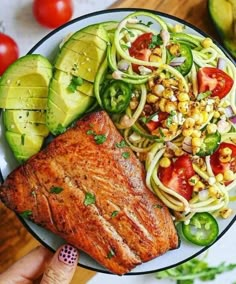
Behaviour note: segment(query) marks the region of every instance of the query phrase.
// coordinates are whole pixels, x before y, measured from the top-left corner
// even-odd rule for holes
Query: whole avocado
[[[233,57],[236,58],[236,1],[234,0],[208,0],[208,7],[209,13],[223,44]]]

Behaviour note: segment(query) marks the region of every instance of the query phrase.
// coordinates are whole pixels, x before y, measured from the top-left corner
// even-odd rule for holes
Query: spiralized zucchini
[[[230,190],[236,185],[236,181],[227,182],[220,180],[220,176],[215,175],[211,163],[211,155],[199,156],[193,142],[195,138],[201,138],[203,144],[208,134],[212,132],[213,125],[217,125],[221,119],[233,126],[226,131],[220,130],[221,142],[227,142],[235,145],[236,137],[235,128],[224,112],[228,108],[236,116],[235,96],[236,92],[236,69],[234,64],[214,42],[207,38],[189,33],[184,30],[176,32],[174,27],[155,14],[139,11],[129,15],[116,25],[115,31],[112,37],[111,45],[107,48],[107,57],[102,65],[95,82],[95,93],[98,103],[102,106],[101,98],[102,94],[101,89],[104,80],[121,80],[132,86],[132,96],[130,104],[124,113],[112,116],[117,127],[123,135],[126,142],[145,165],[146,173],[146,183],[149,189],[161,199],[163,203],[170,208],[177,221],[188,222],[196,212],[209,212],[216,216],[220,215],[222,211],[228,208],[230,199],[229,194]],[[192,197],[188,200],[179,192],[172,188],[167,187],[161,180],[159,174],[162,159],[166,158],[173,162],[181,155],[187,155],[191,158],[194,175],[203,186],[198,190],[196,185],[191,184],[193,190]],[[198,72],[203,67],[217,68],[220,60],[224,61],[223,71],[232,78],[234,83],[228,94],[221,99],[214,97],[209,94],[200,94]],[[146,33],[150,33],[161,38],[161,44],[157,45],[159,54],[154,54],[158,60],[142,60],[130,54],[129,49],[137,38]],[[182,45],[187,46],[187,50],[191,50],[192,60],[191,68],[184,74],[181,66],[187,59],[184,54],[175,54],[173,50]],[[165,118],[165,127],[159,125],[156,129],[147,128],[148,124],[158,122],[160,113],[167,112],[169,118]],[[180,98],[182,93],[187,94],[188,111],[181,109],[180,104],[184,101]],[[167,93],[162,97],[158,94],[158,90],[154,92],[154,85],[161,92],[170,91],[169,98]],[[193,129],[185,125],[190,117],[189,123],[194,123]],[[134,66],[140,66],[143,72],[134,71]],[[205,117],[199,124],[196,116]],[[119,67],[121,61],[126,64],[126,68]],[[147,46],[143,49],[152,49],[153,54],[155,49]],[[150,26],[151,21],[155,23],[155,28]],[[169,103],[169,109],[165,106],[163,102]],[[199,100],[199,94],[204,98]],[[175,126],[176,124],[178,129],[172,130]],[[210,80],[213,85],[215,79]],[[155,104],[155,95],[158,99]],[[174,104],[176,108],[171,110]],[[231,158],[236,160],[235,155]],[[148,111],[152,113],[147,116]]]

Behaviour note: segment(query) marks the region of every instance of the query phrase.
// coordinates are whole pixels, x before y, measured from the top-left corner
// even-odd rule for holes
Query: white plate
[[[130,13],[134,11],[133,9],[116,9],[114,10],[108,10],[97,12],[83,16],[73,20],[60,28],[50,33],[40,41],[31,49],[29,53],[36,53],[41,54],[53,60],[58,51],[58,47],[61,41],[70,33],[92,24],[107,21],[121,20]],[[128,274],[141,274],[153,272],[174,266],[196,256],[207,249],[209,247],[200,247],[190,244],[185,241],[182,241],[179,249],[167,252],[167,253],[153,260],[138,266]],[[38,226],[27,220],[21,219],[26,228],[43,244],[53,250],[56,250],[59,245],[63,243],[62,239],[48,231]],[[0,126],[0,166],[4,179],[17,165],[17,164],[8,146],[4,137],[4,128],[2,124]],[[109,272],[84,253],[82,253],[78,264],[83,267],[101,272],[108,273]],[[187,31],[199,35],[204,35],[201,31],[189,24],[175,17],[152,11],[164,18],[168,23],[175,24],[179,22],[187,26]],[[236,217],[232,216],[226,220],[219,220],[220,233],[217,240],[230,228],[235,221]],[[232,203],[230,207],[236,210],[236,203]]]

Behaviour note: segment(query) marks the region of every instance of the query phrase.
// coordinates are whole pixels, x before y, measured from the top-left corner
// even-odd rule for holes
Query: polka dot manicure
[[[76,249],[70,245],[63,245],[61,249],[58,256],[59,261],[64,263],[65,264],[72,266],[73,266],[75,262],[77,262],[78,253]]]

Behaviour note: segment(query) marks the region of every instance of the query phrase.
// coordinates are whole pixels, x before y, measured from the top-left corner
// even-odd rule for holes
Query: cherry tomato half
[[[14,61],[18,59],[19,55],[19,51],[17,43],[9,36],[3,33],[0,33],[0,76],[2,75],[9,65],[13,63]]]
[[[56,28],[65,23],[72,17],[73,11],[73,5],[72,0],[34,0],[33,5],[33,13],[36,20],[37,20],[39,24],[48,28]]]
[[[230,143],[224,142],[222,142],[219,147],[210,157],[210,162],[213,172],[215,175],[220,174],[218,173],[224,174],[224,172],[228,170],[232,170],[235,174],[236,170],[236,145]],[[231,159],[229,162],[223,163],[220,160],[220,154],[224,148],[229,148],[232,150]]]
[[[146,33],[137,37],[135,41],[132,43],[130,48],[129,51],[130,56],[143,61],[149,61],[149,58],[151,54],[151,51],[149,47],[150,43],[151,43],[153,34],[151,33]],[[139,65],[135,64],[132,64],[133,71],[137,73],[139,73],[139,68],[138,70]],[[148,67],[146,68],[152,69],[154,69],[150,67]]]
[[[207,91],[211,91],[212,92],[212,96],[218,96],[220,99],[224,97],[228,94],[231,89],[233,85],[233,79],[227,74],[223,71],[217,68],[213,67],[202,67],[204,68],[200,68],[197,74],[199,90],[199,93],[203,93]]]
[[[191,158],[187,155],[183,155],[179,157],[174,161],[172,161],[170,166],[166,168],[162,167],[159,167],[158,172],[159,177],[162,183],[167,187],[175,191],[181,195],[187,200],[190,200],[192,196],[193,188],[188,182],[189,179],[194,175],[194,171],[192,165]]]

